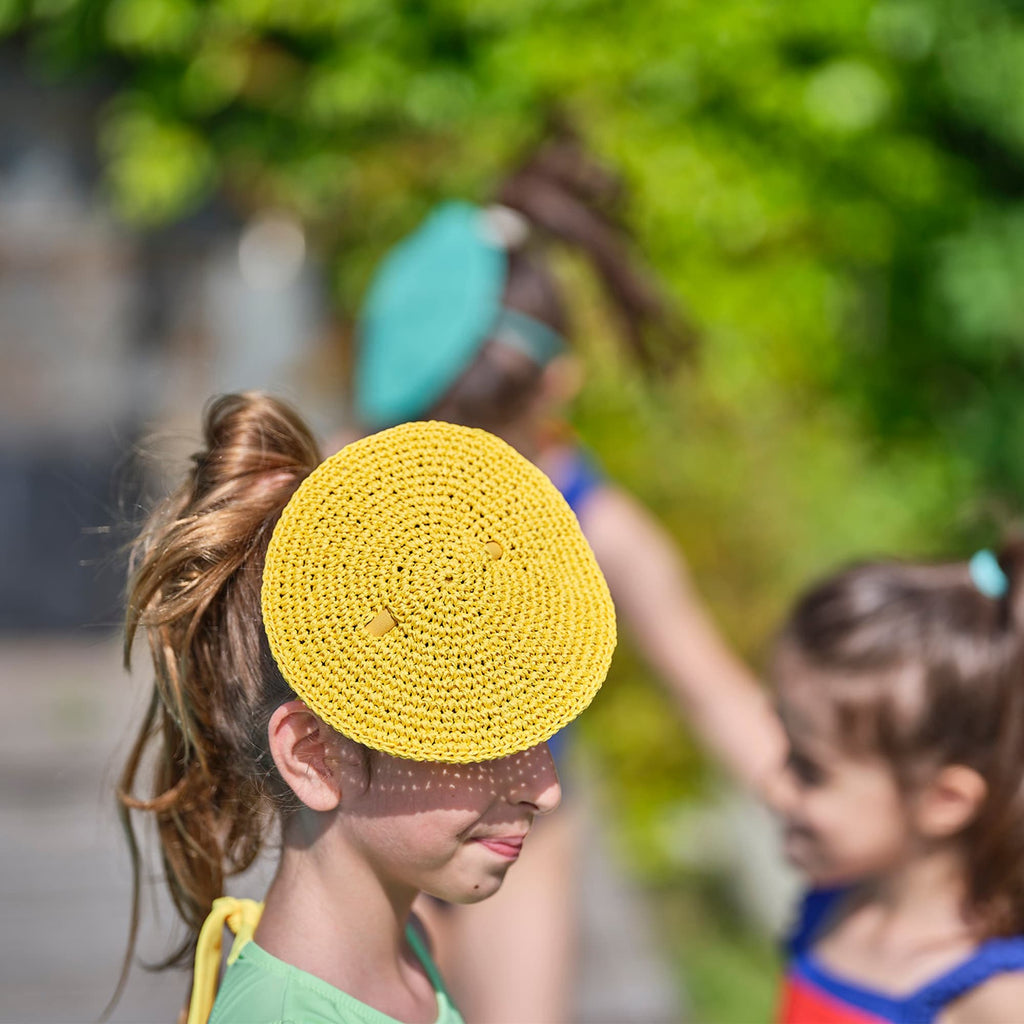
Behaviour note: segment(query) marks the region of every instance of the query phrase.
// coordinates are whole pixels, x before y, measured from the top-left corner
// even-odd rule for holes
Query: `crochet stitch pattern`
[[[480,429],[432,421],[402,424],[354,442],[320,465],[296,490],[275,527],[263,572],[262,611],[272,653],[286,681],[307,705],[339,732],[373,749],[412,760],[463,763],[501,758],[538,744],[577,716],[591,701],[604,680],[615,645],[615,613],[604,578],[570,508],[543,473],[503,441]]]

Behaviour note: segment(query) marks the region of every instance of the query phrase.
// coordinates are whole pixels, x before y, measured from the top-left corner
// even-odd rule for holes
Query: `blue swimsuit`
[[[597,467],[580,448],[575,448],[568,459],[558,467],[558,471],[551,479],[579,520],[583,508],[590,496],[604,484],[604,478]],[[558,764],[564,755],[567,737],[567,729],[562,729],[547,741],[554,761]]]
[[[797,926],[789,943],[791,958],[787,969],[777,1024],[932,1024],[949,1004],[997,974],[1024,970],[1024,936],[988,939],[963,961],[909,994],[897,997],[843,979],[818,962],[813,951],[813,944],[828,916],[846,893],[845,889],[814,890],[806,895]]]

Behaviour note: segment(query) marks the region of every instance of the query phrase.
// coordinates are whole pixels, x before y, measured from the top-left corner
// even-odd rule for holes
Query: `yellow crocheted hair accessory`
[[[303,701],[337,731],[373,749],[412,760],[463,763],[500,758],[538,744],[577,716],[591,701],[605,678],[615,644],[615,616],[605,581],[568,505],[543,473],[504,442],[482,430],[436,422],[415,422],[393,427],[350,444],[318,467],[296,490],[273,532],[263,575],[262,610],[271,649],[284,678]]]

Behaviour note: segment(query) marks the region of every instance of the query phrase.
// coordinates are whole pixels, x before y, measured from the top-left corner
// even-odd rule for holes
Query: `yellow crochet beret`
[[[262,610],[271,649],[282,674],[299,697],[337,731],[374,749],[412,760],[462,763],[500,758],[535,745],[575,718],[591,701],[605,677],[615,644],[614,612],[605,581],[568,505],[544,474],[504,442],[481,430],[434,421],[403,424],[354,442],[323,463],[296,490],[274,530],[263,573]]]

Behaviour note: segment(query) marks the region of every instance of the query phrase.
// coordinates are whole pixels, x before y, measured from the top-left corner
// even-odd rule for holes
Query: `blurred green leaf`
[[[200,14],[189,0],[114,0],[107,9],[106,24],[109,41],[116,49],[148,55],[180,54],[186,52],[198,26]]]
[[[1024,511],[1024,105],[1024,10],[1016,0],[797,0],[782,4],[653,0],[628,5],[607,0],[350,0],[336,4],[310,0],[0,0],[0,33],[17,37],[42,73],[99,77],[115,92],[101,125],[101,154],[114,207],[132,223],[151,224],[180,217],[220,192],[245,214],[280,206],[302,218],[325,263],[340,317],[351,318],[377,259],[441,197],[488,200],[505,172],[557,117],[574,122],[588,147],[623,175],[630,196],[623,215],[637,246],[702,335],[697,364],[652,379],[626,357],[615,338],[614,317],[583,264],[566,254],[558,267],[573,297],[574,336],[589,371],[573,420],[608,472],[643,499],[679,541],[701,590],[731,640],[756,663],[791,597],[809,578],[853,557],[884,553],[945,557],[997,539],[994,516]],[[585,729],[617,767],[625,838],[652,878],[671,873],[657,823],[665,808],[700,791],[706,777],[703,761],[638,659],[625,647]],[[736,967],[726,956],[708,969],[727,978]]]
[[[140,224],[158,223],[187,211],[197,203],[213,180],[216,166],[213,155],[200,135],[185,125],[163,119],[148,109],[144,103],[125,102],[117,106],[108,119],[100,142],[107,161],[107,171],[117,207],[127,220]]]

